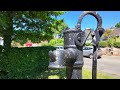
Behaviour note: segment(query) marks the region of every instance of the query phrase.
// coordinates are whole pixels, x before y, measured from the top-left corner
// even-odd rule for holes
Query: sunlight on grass
[[[59,79],[61,78],[57,75],[52,75],[47,77],[49,78],[47,79]]]
[[[101,73],[100,73],[96,76],[99,78],[96,79],[117,79],[113,76],[108,75]]]
[[[92,77],[91,73],[92,75],[91,70],[83,69],[82,74],[82,78],[85,79],[91,79]]]
[[[92,71],[88,69],[83,68],[83,73],[82,71],[83,75],[83,79],[92,79]],[[115,77],[104,74],[106,73],[101,72],[97,72],[97,79],[115,79]]]
[[[66,72],[65,67],[64,69],[60,69],[50,70],[43,72],[41,75],[37,76],[37,79],[66,79]],[[92,79],[92,71],[89,69],[83,68],[82,73],[82,79]],[[105,73],[101,72],[98,71],[97,75],[97,79],[117,79],[113,76],[107,75]]]

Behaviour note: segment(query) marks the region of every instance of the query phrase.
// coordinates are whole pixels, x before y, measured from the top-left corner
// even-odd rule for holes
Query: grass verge
[[[51,70],[43,72],[42,74],[37,77],[37,79],[66,79],[66,70],[64,69],[54,69],[56,70]],[[82,78],[85,79],[92,79],[92,71],[88,69],[84,68],[83,69],[82,74]],[[105,73],[101,72],[98,71],[97,75],[97,79],[117,79],[115,77],[110,75],[106,75]]]

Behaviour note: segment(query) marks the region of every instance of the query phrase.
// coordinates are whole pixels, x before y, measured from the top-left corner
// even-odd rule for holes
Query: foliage
[[[109,39],[111,35],[112,36],[113,35],[113,31],[110,29],[111,30],[106,30],[102,36],[102,38]]]
[[[58,34],[62,32],[63,30],[67,28],[67,25],[65,24],[63,19],[61,20],[57,20],[53,23],[53,27],[51,29],[53,30],[54,34]]]
[[[48,51],[49,52],[51,50],[55,50],[55,48],[48,46],[50,47],[45,47],[45,46],[43,47],[32,47],[28,48],[30,47],[26,48],[11,48],[10,52],[9,52],[7,57],[5,54],[6,53],[2,53],[0,57],[0,71],[8,72],[8,74],[3,76],[3,77],[0,78],[13,79],[20,79],[35,78],[35,76],[39,74],[43,71],[47,70],[48,65],[49,61]]]
[[[113,38],[111,38],[108,40],[107,41],[109,47],[113,46],[113,45],[115,41],[115,39]]]
[[[120,48],[120,42],[114,42],[114,47]]]
[[[38,37],[35,37],[40,39],[40,35],[41,37],[43,34],[43,38],[48,39],[54,34],[54,31],[50,28],[54,28],[58,27],[52,24],[55,22],[59,23],[60,26],[61,21],[56,18],[58,16],[64,14],[64,11],[1,11],[0,14],[0,35],[2,35],[5,41],[4,43],[5,47],[10,48],[11,41],[14,40],[12,39],[19,41],[17,40],[21,41],[20,40],[26,41],[24,40],[28,38],[28,36],[31,36],[33,40],[34,35]],[[25,34],[23,30],[29,30],[27,31],[31,33]],[[36,32],[37,34],[38,35],[34,34],[35,35],[31,34],[33,35],[30,34],[33,33]],[[21,31],[16,31],[16,30],[20,30]]]
[[[100,47],[108,47],[106,46],[110,47],[114,47],[112,46],[117,47],[119,48],[120,46],[120,38],[112,37],[110,38],[109,39],[109,40],[104,41],[100,41],[99,44]]]
[[[90,43],[85,43],[85,46],[92,46],[92,44]]]
[[[100,41],[98,45],[100,47],[107,47],[108,45],[107,41]]]
[[[120,37],[115,39],[117,41],[115,42],[120,42]]]
[[[30,40],[34,43],[40,42],[45,40],[49,40],[48,41],[53,38],[53,37],[52,33],[50,36],[48,32],[48,34],[41,34],[41,32],[39,31],[34,32],[27,30],[26,31],[22,30],[17,30],[19,31],[14,31],[16,35],[15,35],[13,40],[17,42],[19,42],[23,45],[25,43],[29,40]],[[22,35],[22,36],[21,37],[21,35]]]
[[[65,25],[63,18],[62,20],[55,21],[53,24],[53,28],[51,28],[54,33],[54,35],[59,35],[60,38],[63,38],[63,31],[68,27],[66,23]]]
[[[44,46],[63,46],[64,40],[62,39],[51,39],[49,43],[47,44],[43,44],[45,43],[41,44]]]
[[[120,27],[120,22],[119,22],[114,26],[118,28]]]
[[[12,41],[11,43],[11,47],[18,47],[23,46],[21,44],[15,41]]]
[[[63,45],[64,40],[62,39],[52,39],[51,41],[50,39],[49,45],[52,46],[62,46],[60,45],[64,46]]]

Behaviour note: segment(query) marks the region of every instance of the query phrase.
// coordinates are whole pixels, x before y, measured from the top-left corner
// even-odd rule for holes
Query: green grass
[[[37,79],[66,79],[66,70],[64,69],[58,69],[56,70],[51,70],[43,72],[42,74],[37,77]],[[92,79],[92,74],[91,70],[83,68],[82,75],[82,79]],[[98,72],[97,75],[97,79],[117,79],[113,76],[107,75],[106,74],[102,72]]]
[[[115,77],[114,76],[106,75],[105,73],[101,72],[98,71],[97,74],[97,79],[115,79]],[[92,71],[88,69],[85,69],[84,67],[83,72],[83,79],[92,79]]]

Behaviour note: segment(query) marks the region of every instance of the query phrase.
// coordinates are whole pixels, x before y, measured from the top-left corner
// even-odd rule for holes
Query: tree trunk
[[[12,28],[10,26],[6,31],[5,29],[4,40],[4,47],[8,49],[12,48],[11,47],[11,43],[12,39],[11,41],[12,32]]]
[[[11,47],[12,38],[11,37],[13,33],[13,13],[9,11],[8,11],[6,15],[6,17],[8,21],[7,25],[8,23],[8,27],[7,27],[5,31],[4,29],[4,45],[5,49],[10,49]]]

